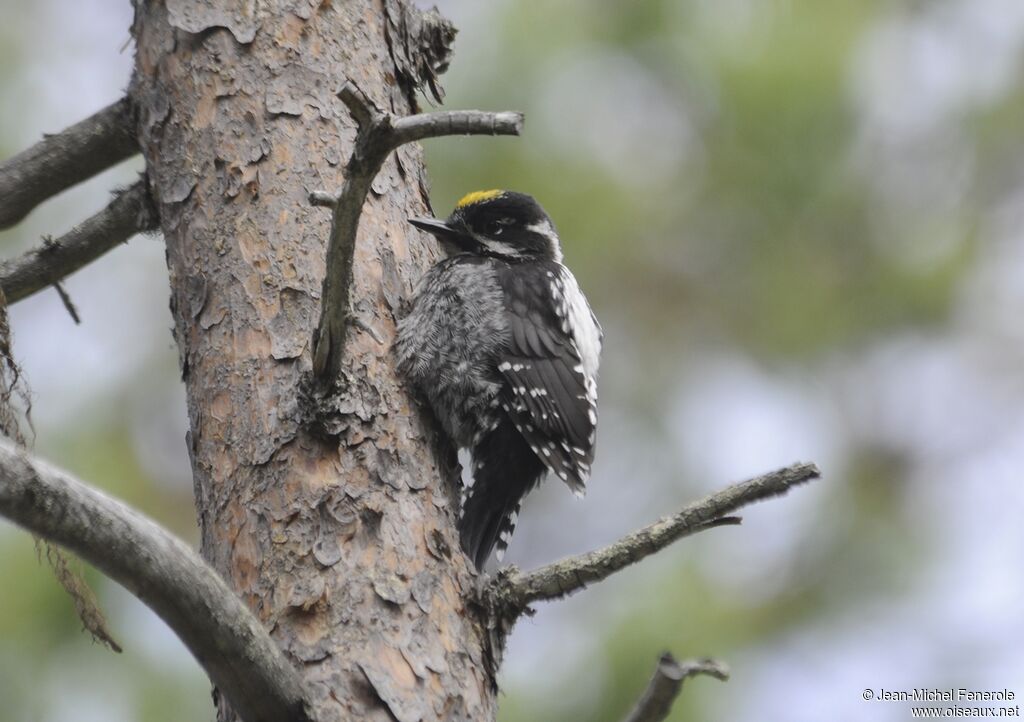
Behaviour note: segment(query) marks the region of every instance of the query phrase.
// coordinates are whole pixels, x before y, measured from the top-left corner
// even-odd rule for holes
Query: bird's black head
[[[409,219],[413,225],[431,233],[457,252],[464,252],[497,257],[510,262],[545,260],[561,261],[561,253],[559,240],[552,221],[533,197],[522,193],[500,190],[470,192],[459,201],[451,215],[444,222],[430,218]]]

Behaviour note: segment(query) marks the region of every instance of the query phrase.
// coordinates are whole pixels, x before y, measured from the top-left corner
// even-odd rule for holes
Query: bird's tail
[[[509,418],[504,417],[495,429],[487,434],[472,450],[474,483],[466,495],[459,524],[460,538],[464,550],[473,560],[478,570],[482,570],[495,546],[500,560],[515,528],[521,500],[537,483],[547,469],[517,430]]]

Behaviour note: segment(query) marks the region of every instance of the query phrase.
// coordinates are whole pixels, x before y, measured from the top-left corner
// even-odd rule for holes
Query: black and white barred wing
[[[510,334],[509,348],[497,367],[507,383],[502,396],[502,405],[532,450],[550,470],[577,494],[582,496],[594,456],[597,416],[596,375],[602,333],[570,272],[559,264],[544,264],[535,274],[512,273],[502,274],[501,280],[506,302]]]

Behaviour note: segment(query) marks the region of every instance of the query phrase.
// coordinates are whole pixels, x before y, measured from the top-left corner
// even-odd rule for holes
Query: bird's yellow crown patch
[[[474,204],[493,199],[503,194],[505,191],[498,189],[475,191],[467,194],[458,201],[455,207],[458,209]]]

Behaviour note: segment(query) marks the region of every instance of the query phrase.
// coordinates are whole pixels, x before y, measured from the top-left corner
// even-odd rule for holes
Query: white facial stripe
[[[561,252],[559,239],[552,224],[549,219],[545,219],[536,223],[525,226],[526,230],[536,233],[546,238],[550,243],[555,261],[560,263],[563,257]]]
[[[546,219],[526,226],[526,230],[542,235],[553,241],[557,241],[558,240],[553,227],[550,221]]]
[[[492,237],[488,237],[471,231],[473,238],[486,248],[495,254],[511,258],[521,258],[525,255],[523,249]],[[558,236],[549,220],[544,220],[539,222],[525,226],[525,229],[540,235],[549,241],[554,261],[561,263],[563,257],[561,250]]]
[[[478,237],[478,240],[490,250],[497,254],[509,257],[517,258],[522,256],[522,250],[508,244],[489,238],[482,238]]]

